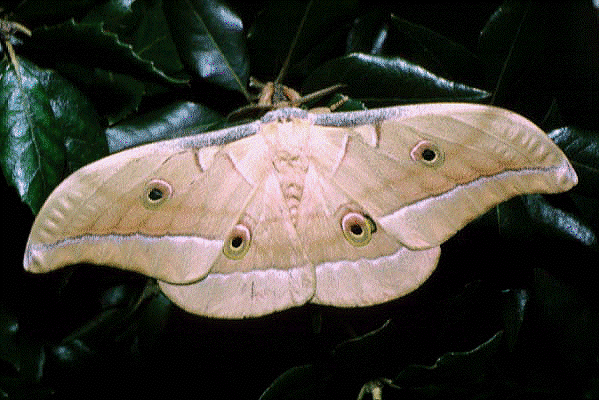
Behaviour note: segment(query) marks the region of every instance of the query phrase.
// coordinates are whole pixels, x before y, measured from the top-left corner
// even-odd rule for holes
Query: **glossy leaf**
[[[357,53],[334,59],[324,64],[305,81],[303,89],[305,93],[324,87],[340,83],[347,84],[347,89],[343,91],[351,97],[362,100],[370,107],[374,107],[392,103],[397,104],[424,101],[441,101],[446,98],[455,101],[481,101],[490,96],[487,92],[464,84],[447,80],[432,73],[419,66],[398,57],[382,57]]]
[[[191,130],[195,134],[206,131],[213,130],[223,122],[223,118],[212,110],[197,104],[188,102],[176,102],[156,111],[130,119],[107,129],[106,134],[111,153],[145,143],[174,138],[189,135]]]
[[[85,24],[70,20],[61,24],[35,30],[30,40],[26,41],[21,48],[22,53],[36,60],[42,60],[46,65],[50,62],[55,65],[59,65],[63,63],[75,63],[87,66],[125,74],[140,80],[145,80],[169,84],[183,84],[185,80],[176,79],[169,76],[155,66],[153,62],[142,57],[133,50],[132,46],[121,41],[116,34],[106,31],[101,23]]]
[[[143,59],[153,61],[158,68],[170,75],[175,75],[181,72],[183,67],[170,33],[163,11],[163,1],[137,1],[133,2],[127,1],[112,1],[99,4],[89,12],[81,23],[103,23],[106,30],[117,34],[120,40],[131,45],[134,52]]]
[[[147,89],[148,85],[126,74],[113,72],[98,68],[94,68],[76,63],[61,63],[56,66],[60,69],[62,75],[69,80],[85,93],[92,102],[100,115],[106,119],[109,124],[114,124],[133,113],[138,109],[144,97],[147,93]]]
[[[188,69],[198,76],[227,89],[239,91],[249,98],[246,88],[249,77],[249,66],[244,38],[243,25],[241,19],[229,8],[223,3],[217,0],[174,0],[165,4],[164,10],[169,28],[181,59]]]
[[[2,169],[9,182],[16,187],[19,194],[34,212],[38,210],[47,196],[66,174],[98,158],[106,153],[106,144],[95,112],[86,98],[67,81],[51,70],[40,69],[24,58],[19,58],[23,80],[22,86],[18,84],[13,66],[5,60],[1,65],[0,84],[0,92],[3,108],[0,112],[0,125],[5,133],[0,138],[0,145]]]
[[[304,23],[294,48],[291,47],[307,8],[309,1],[290,0],[288,1],[273,1],[263,10],[257,14],[248,32],[248,47],[250,51],[252,75],[266,81],[273,81],[278,75],[289,52],[292,52],[287,74],[283,77],[282,83],[296,87],[293,82],[301,81],[306,75],[323,62],[332,58],[343,54],[348,23],[354,18],[359,8],[358,1],[353,0],[313,1],[310,6]]]
[[[463,45],[453,41],[426,27],[411,22],[394,15],[387,15],[384,10],[378,10],[357,19],[348,35],[347,54],[356,52],[391,57],[399,55],[406,60],[440,76],[454,79],[458,78],[465,79],[469,82],[475,82],[481,70],[479,61],[476,56]]]

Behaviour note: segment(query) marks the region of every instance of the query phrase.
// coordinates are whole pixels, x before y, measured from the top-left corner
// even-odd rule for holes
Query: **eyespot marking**
[[[249,249],[251,241],[251,231],[245,224],[236,224],[225,241],[223,248],[223,254],[228,258],[234,260],[238,260],[243,258]]]
[[[444,160],[444,154],[440,148],[435,144],[427,140],[422,140],[416,144],[410,153],[412,160],[420,162],[425,165],[431,167],[438,167],[443,164]]]
[[[167,182],[163,180],[159,179],[152,179],[145,185],[142,197],[142,202],[144,206],[149,209],[155,209],[172,197],[173,191],[172,186]]]
[[[357,212],[349,211],[341,218],[341,226],[344,236],[349,243],[357,247],[366,246],[372,238],[372,234],[376,231],[376,225],[369,216]]]

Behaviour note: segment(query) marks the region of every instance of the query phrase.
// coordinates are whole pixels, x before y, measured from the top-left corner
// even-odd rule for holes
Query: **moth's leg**
[[[274,83],[272,82],[268,82],[262,87],[258,102],[257,104],[260,106],[269,106],[273,104],[273,96],[275,89]]]

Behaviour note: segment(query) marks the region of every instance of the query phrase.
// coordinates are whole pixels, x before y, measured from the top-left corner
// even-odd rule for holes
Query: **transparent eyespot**
[[[437,167],[444,163],[444,155],[441,149],[435,144],[427,140],[422,140],[416,144],[409,154],[414,161],[418,161],[427,166],[433,167]]]
[[[242,259],[248,251],[251,243],[251,233],[249,228],[243,224],[236,224],[225,241],[223,249],[223,252],[226,257],[230,259],[237,260]]]
[[[356,212],[350,211],[343,216],[341,220],[341,225],[344,236],[349,243],[357,247],[366,246],[372,238],[372,234],[376,231],[376,226],[370,217]]]
[[[163,180],[157,179],[153,179],[147,183],[144,187],[144,191],[142,197],[142,201],[145,207],[149,209],[155,209],[161,205],[171,197],[173,192],[172,187],[169,183]]]

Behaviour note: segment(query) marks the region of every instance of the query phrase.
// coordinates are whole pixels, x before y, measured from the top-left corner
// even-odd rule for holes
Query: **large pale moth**
[[[271,111],[255,122],[209,133],[153,143],[116,153],[76,171],[54,190],[36,218],[27,245],[24,262],[27,271],[44,272],[75,263],[95,263],[135,271],[156,278],[166,296],[184,309],[200,315],[230,318],[258,316],[311,302],[342,307],[368,306],[394,299],[413,291],[425,281],[437,265],[441,243],[488,209],[514,196],[529,193],[555,193],[569,190],[578,180],[564,153],[536,125],[518,114],[492,106],[457,103],[437,103],[338,113],[313,114],[292,107]]]

